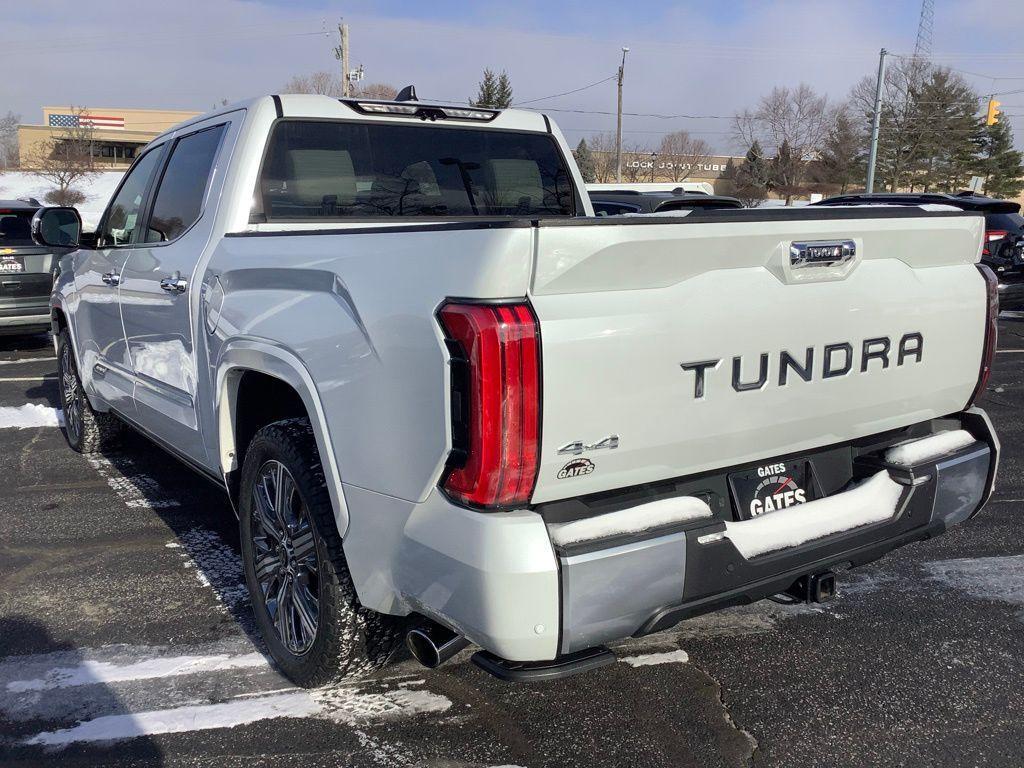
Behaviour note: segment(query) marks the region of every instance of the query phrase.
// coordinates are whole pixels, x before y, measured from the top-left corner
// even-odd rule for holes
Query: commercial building
[[[19,156],[21,167],[27,171],[38,167],[41,158],[53,150],[54,142],[59,141],[71,130],[84,127],[91,128],[90,140],[96,166],[102,169],[123,170],[130,164],[139,150],[157,136],[178,123],[196,116],[201,113],[190,111],[100,107],[80,108],[65,106],[49,106],[43,108],[43,119],[40,125],[18,125]]]
[[[626,152],[622,155],[622,181],[633,183],[654,183],[680,181],[710,183],[718,194],[728,190],[729,185],[721,179],[730,161],[735,165],[743,162],[744,157],[714,156],[698,158],[676,157],[665,157],[656,152]],[[615,182],[615,154],[610,152],[593,151],[598,182]]]

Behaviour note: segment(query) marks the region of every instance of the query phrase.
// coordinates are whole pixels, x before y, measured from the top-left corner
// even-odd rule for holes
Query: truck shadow
[[[119,722],[130,731],[132,712],[120,696],[73,645],[54,639],[44,625],[27,616],[15,614],[0,617],[0,763],[7,768],[54,765],[69,766],[107,765],[124,757],[125,741],[93,742],[79,725],[84,721],[104,716],[113,727]],[[138,736],[131,741],[132,765],[156,766],[164,765],[163,752],[149,736]],[[32,648],[32,655],[7,655],[13,648]]]

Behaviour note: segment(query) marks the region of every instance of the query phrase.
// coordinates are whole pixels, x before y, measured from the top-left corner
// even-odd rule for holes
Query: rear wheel
[[[294,682],[308,688],[367,674],[383,666],[399,645],[401,620],[366,609],[359,602],[347,567],[310,422],[305,419],[290,419],[271,424],[258,431],[247,449],[242,471],[239,506],[241,543],[247,584],[257,624],[275,661]]]
[[[65,327],[59,332],[57,345],[60,400],[64,418],[64,434],[71,448],[82,453],[91,453],[113,446],[124,426],[113,415],[97,412],[91,406],[86,395],[78,372],[68,331]]]

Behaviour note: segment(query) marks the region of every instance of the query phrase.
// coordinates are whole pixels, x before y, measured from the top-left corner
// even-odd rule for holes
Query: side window
[[[109,206],[97,230],[97,247],[103,248],[124,245],[130,243],[137,224],[143,197],[151,179],[158,167],[163,151],[158,147],[144,154],[131,170]]]
[[[601,201],[592,201],[592,205],[597,216],[621,215],[621,214],[635,212],[639,211],[639,207],[631,205]]]
[[[165,170],[158,187],[145,237],[145,242],[164,242],[176,239],[197,221],[200,216],[205,192],[219,144],[226,126],[221,125],[179,138],[175,143]]]

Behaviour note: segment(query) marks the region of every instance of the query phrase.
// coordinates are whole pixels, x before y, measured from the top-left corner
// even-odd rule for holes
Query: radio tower
[[[932,47],[933,26],[934,18],[934,0],[922,0],[918,29],[914,52],[915,59],[922,60],[926,60],[931,57]]]

